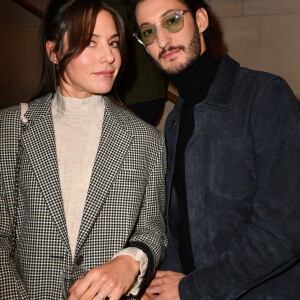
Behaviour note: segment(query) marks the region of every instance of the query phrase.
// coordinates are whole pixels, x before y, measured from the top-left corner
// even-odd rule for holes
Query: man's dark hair
[[[177,0],[187,6],[187,8],[192,10],[192,14],[195,20],[196,18],[196,12],[199,8],[203,8],[207,11],[209,23],[208,27],[203,33],[204,38],[205,42],[207,48],[211,48],[213,39],[215,35],[215,31],[214,30],[211,26],[211,9],[209,5],[203,0]],[[138,26],[136,21],[135,10],[136,7],[139,3],[145,1],[143,0],[131,0],[129,1],[128,14],[130,19],[131,19],[134,26],[135,31],[138,31]]]

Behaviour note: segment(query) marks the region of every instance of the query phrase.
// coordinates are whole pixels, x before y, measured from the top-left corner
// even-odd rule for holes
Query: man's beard
[[[153,59],[160,69],[168,75],[170,76],[175,75],[177,75],[181,73],[195,62],[198,58],[201,52],[201,48],[200,35],[196,28],[193,36],[188,47],[182,46],[182,45],[174,47],[175,46],[170,46],[170,47],[162,50],[158,56],[158,60]],[[176,49],[180,49],[186,53],[186,61],[182,63],[178,64],[175,63],[174,66],[164,69],[161,63],[160,62],[161,57],[162,59],[162,55],[169,51],[176,50]]]

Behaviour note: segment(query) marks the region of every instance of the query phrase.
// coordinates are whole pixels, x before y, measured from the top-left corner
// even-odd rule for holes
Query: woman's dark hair
[[[81,54],[89,44],[93,34],[98,13],[102,10],[109,12],[112,16],[115,22],[120,39],[120,52],[122,61],[122,65],[116,80],[118,80],[120,74],[124,66],[126,56],[125,35],[125,30],[123,21],[117,11],[110,7],[108,3],[102,0],[53,0],[49,3],[43,23],[42,34],[42,49],[43,61],[40,87],[36,94],[33,96],[31,100],[45,95],[49,93],[55,93],[56,89],[59,84],[59,77],[64,78],[64,73],[70,60]],[[47,53],[46,46],[46,41],[52,41],[55,45],[54,52],[58,58],[58,64],[54,64],[49,58]],[[114,101],[117,97],[116,88],[116,81],[113,88],[108,94]],[[67,32],[67,42],[68,48],[66,52],[63,52],[64,48],[64,37]]]
[[[200,8],[204,8],[206,11],[208,15],[209,23],[208,27],[203,33],[205,43],[207,48],[211,48],[213,39],[215,36],[215,32],[213,28],[211,26],[211,9],[209,5],[203,0],[177,0],[187,6],[187,8],[193,10],[193,14],[194,20],[196,17],[196,11]],[[134,26],[136,32],[139,28],[136,22],[135,9],[136,7],[139,3],[145,1],[143,0],[131,0],[129,1],[128,10],[128,14],[130,19],[131,19]]]

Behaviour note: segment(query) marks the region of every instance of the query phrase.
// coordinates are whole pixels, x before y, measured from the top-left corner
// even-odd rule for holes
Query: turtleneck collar
[[[95,95],[82,99],[62,96],[59,87],[57,91],[56,97],[52,105],[58,115],[62,116],[73,115],[77,115],[88,116],[92,114],[97,114],[99,110],[104,110],[105,106],[104,95]]]
[[[197,102],[205,97],[214,78],[218,68],[220,61],[213,58],[209,49],[208,49],[189,67],[179,74],[175,75],[169,77],[172,82],[177,86],[180,96],[187,102]]]

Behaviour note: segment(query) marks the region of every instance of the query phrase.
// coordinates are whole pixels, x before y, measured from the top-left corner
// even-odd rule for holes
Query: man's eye
[[[154,28],[151,28],[144,30],[142,33],[143,36],[148,37],[154,34],[155,30]]]
[[[177,15],[172,15],[174,16],[170,16],[166,21],[166,23],[172,25],[170,24],[174,24],[178,22],[179,18]]]

